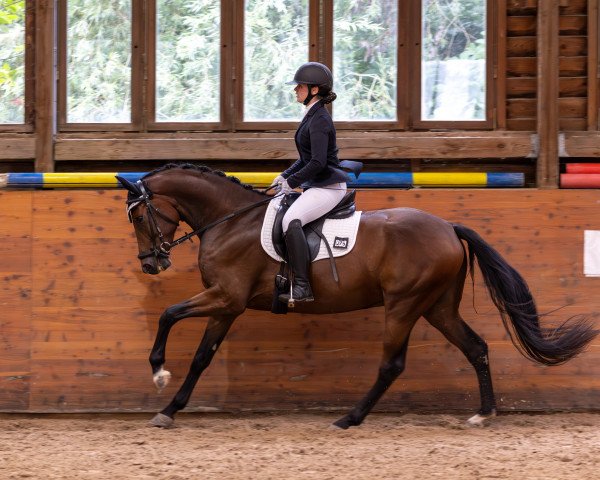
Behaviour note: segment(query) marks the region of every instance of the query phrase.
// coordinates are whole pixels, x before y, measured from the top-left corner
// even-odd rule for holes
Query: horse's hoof
[[[336,422],[329,425],[328,430],[339,431],[348,429],[348,426],[344,427],[337,425],[337,422]]]
[[[173,426],[174,422],[174,420],[170,417],[161,413],[159,413],[155,415],[153,419],[149,422],[151,426],[153,426],[161,428],[169,428]]]
[[[331,426],[332,429],[339,429],[346,430],[350,427],[353,426],[357,426],[358,424],[356,421],[349,417],[342,417],[342,418],[333,423]]]
[[[496,415],[496,411],[494,410],[489,414],[483,415],[479,413],[475,415],[468,419],[466,423],[471,426],[481,427],[485,425],[490,419],[495,417]]]
[[[160,393],[168,384],[171,378],[171,374],[169,371],[165,370],[161,367],[162,368],[153,375],[153,381],[156,387]]]

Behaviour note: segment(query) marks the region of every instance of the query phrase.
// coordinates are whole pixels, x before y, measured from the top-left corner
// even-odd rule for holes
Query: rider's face
[[[308,95],[308,85],[304,84],[297,84],[294,89],[294,90],[296,94],[296,98],[297,102],[302,103],[304,102]],[[312,91],[314,96],[318,92],[318,88],[317,87],[313,87]]]

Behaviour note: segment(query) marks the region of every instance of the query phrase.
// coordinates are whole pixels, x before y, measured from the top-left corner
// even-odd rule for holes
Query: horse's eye
[[[138,223],[142,223],[144,220],[144,218],[141,214],[140,216],[136,216],[134,219],[135,222]]]

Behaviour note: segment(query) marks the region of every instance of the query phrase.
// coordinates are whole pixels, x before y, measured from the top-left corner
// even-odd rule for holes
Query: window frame
[[[244,70],[245,60],[244,56],[245,50],[245,0],[237,0],[235,11],[235,29],[234,36],[238,41],[234,59],[235,63],[232,76],[235,80],[235,87],[233,93],[234,114],[233,118],[235,130],[244,131],[267,131],[296,130],[300,118],[281,121],[244,121]],[[313,12],[319,12],[319,0],[308,0],[308,61],[318,61],[320,24],[318,15],[313,15]]]
[[[231,91],[229,70],[231,61],[230,56],[232,41],[230,12],[226,12],[223,1],[221,1],[220,16],[221,35],[220,42],[220,80],[219,91],[220,95],[219,108],[219,121],[207,122],[178,122],[174,121],[164,122],[156,122],[156,45],[157,9],[156,0],[147,0],[147,11],[145,27],[146,37],[145,41],[146,49],[145,55],[146,61],[145,69],[147,81],[146,87],[142,89],[146,92],[147,115],[142,120],[144,124],[144,130],[151,131],[168,131],[191,130],[212,131],[227,130],[230,123],[230,109],[227,108],[229,103],[226,92]]]
[[[140,97],[141,93],[141,73],[140,69],[141,63],[140,40],[141,30],[140,25],[144,17],[143,0],[131,0],[131,16],[132,20],[131,31],[131,48],[132,60],[130,86],[131,104],[131,122],[119,123],[104,122],[96,123],[80,123],[67,121],[67,39],[68,13],[68,0],[58,0],[58,27],[57,37],[58,49],[57,128],[58,132],[139,131],[141,127]]]
[[[486,92],[485,96],[486,106],[485,120],[425,120],[421,119],[422,89],[421,77],[422,45],[422,0],[412,0],[413,7],[410,18],[414,19],[410,33],[411,39],[412,53],[410,63],[410,70],[412,74],[411,84],[419,95],[413,95],[410,102],[411,124],[414,129],[423,130],[439,129],[480,130],[492,129],[494,125],[494,93],[496,89],[494,81],[495,62],[496,62],[495,48],[497,35],[494,29],[496,14],[494,4],[499,3],[492,0],[486,0]]]
[[[24,76],[24,112],[23,121],[18,123],[0,123],[0,133],[33,133],[35,130],[34,125],[35,103],[35,85],[34,81],[35,77],[35,41],[34,37],[35,33],[35,2],[32,0],[25,0],[25,15],[24,36],[23,40],[24,46],[24,68],[23,72]]]
[[[396,94],[397,101],[396,108],[396,120],[343,120],[335,119],[335,103],[332,104],[335,125],[337,130],[406,130],[408,127],[406,105],[407,96],[405,91],[409,90],[401,87],[402,84],[401,79],[405,80],[409,79],[406,75],[408,62],[406,29],[403,24],[409,12],[409,4],[405,1],[399,0],[397,6],[398,18],[396,46],[397,58],[397,71]],[[327,11],[324,19],[326,26],[326,58],[325,63],[333,67],[334,27],[334,0],[327,2]]]
[[[244,30],[245,0],[222,0],[221,7],[220,119],[216,122],[157,122],[155,118],[156,102],[156,0],[132,0],[132,14],[131,123],[67,123],[66,72],[67,0],[58,0],[58,61],[57,124],[58,132],[183,132],[222,132],[249,131],[262,132],[296,130],[298,119],[286,121],[244,121]],[[398,8],[396,120],[334,120],[338,130],[387,131],[450,130],[491,130],[500,122],[495,103],[499,101],[497,70],[500,44],[497,17],[500,2],[487,1],[486,21],[487,37],[486,54],[486,120],[459,121],[421,120],[421,24],[422,0],[397,0]],[[334,0],[308,0],[308,61],[320,61],[331,66],[333,58],[333,26]],[[33,107],[26,92],[27,119],[33,115]],[[33,89],[33,76],[30,72],[25,88]],[[26,72],[33,71],[33,62],[26,62]],[[335,112],[335,102],[330,108]],[[26,23],[31,30],[30,20]],[[6,130],[0,125],[0,131]]]

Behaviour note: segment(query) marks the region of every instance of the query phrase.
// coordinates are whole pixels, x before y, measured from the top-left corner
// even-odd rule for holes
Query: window
[[[485,120],[486,110],[486,2],[479,0],[422,0],[421,109],[421,120],[462,121],[478,121]]]
[[[338,98],[333,105],[334,119],[339,120],[396,120],[398,64],[397,59],[398,18],[397,3],[386,0],[377,0],[370,2],[357,2],[349,0],[342,0],[334,2],[333,48],[333,71],[336,91]]]
[[[23,124],[25,119],[25,1],[11,1],[0,1],[0,124]]]
[[[297,119],[300,112],[298,106],[294,104],[293,88],[284,84],[292,79],[298,66],[308,61],[308,0],[281,0],[277,2],[266,2],[262,0],[245,0],[244,30],[244,120],[248,121]]]
[[[156,122],[215,122],[219,121],[220,91],[220,1],[214,0],[199,2],[191,2],[187,0],[157,0],[156,57]]]
[[[235,2],[212,0],[60,0],[60,23],[59,128],[63,130],[200,131],[277,130],[294,129],[303,109],[294,100],[293,87],[285,84],[304,61],[321,61],[332,68],[337,99],[330,107],[338,129],[367,129],[492,128],[492,86],[491,13],[494,3],[483,0],[382,0],[363,1],[353,0],[247,0]]]
[[[67,88],[66,117],[68,123],[130,123],[131,117],[131,0],[112,0],[105,2],[98,2],[94,0],[69,0],[67,11]]]

